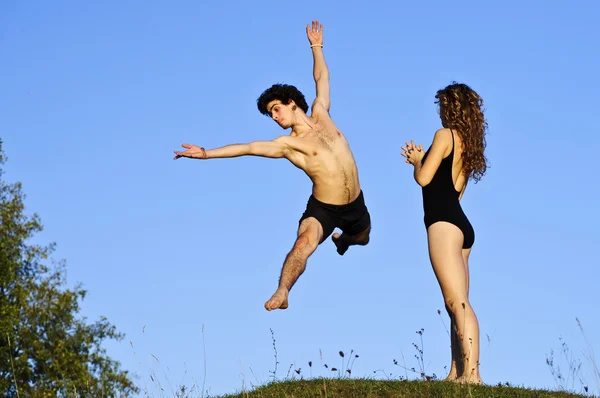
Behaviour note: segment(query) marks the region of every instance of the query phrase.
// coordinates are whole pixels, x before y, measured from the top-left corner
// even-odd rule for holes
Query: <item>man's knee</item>
[[[370,227],[364,234],[361,240],[361,244],[363,245],[367,245],[369,243],[370,239]]]
[[[370,240],[370,233],[371,227],[369,226],[368,228],[361,232],[360,232],[356,238],[356,243],[363,246],[368,244]]]
[[[296,241],[294,246],[294,250],[304,253],[311,253],[315,250],[319,243],[317,237],[313,237],[308,233],[306,232],[299,235]]]

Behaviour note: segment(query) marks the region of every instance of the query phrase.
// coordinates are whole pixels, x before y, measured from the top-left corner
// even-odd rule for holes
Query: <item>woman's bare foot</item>
[[[288,297],[289,291],[284,288],[278,288],[271,298],[265,303],[265,308],[269,311],[276,309],[288,309]]]
[[[471,377],[462,376],[452,381],[454,381],[463,384],[483,385],[484,384],[480,377],[471,376]]]
[[[451,364],[451,367],[449,372],[447,376],[443,381],[455,381],[459,378],[458,373],[456,362],[453,360]]]
[[[447,377],[442,381],[446,381],[453,382],[457,381],[458,377],[458,376],[455,370],[454,372],[451,370]]]
[[[334,233],[332,236],[332,240],[336,246],[338,254],[343,256],[348,249],[349,245],[347,241],[343,239],[339,233]]]

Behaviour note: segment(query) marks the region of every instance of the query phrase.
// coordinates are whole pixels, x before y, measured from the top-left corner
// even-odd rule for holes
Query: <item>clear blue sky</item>
[[[93,2],[60,1],[28,3],[4,0],[0,6],[0,129],[7,157],[6,180],[23,182],[28,213],[39,212],[45,227],[35,242],[57,242],[56,259],[66,258],[70,286],[80,281],[89,292],[82,311],[91,321],[104,314],[126,337],[122,343],[107,343],[108,354],[139,376],[138,383],[156,396],[158,389],[149,376],[154,373],[168,393],[171,385],[203,383],[202,330],[204,324],[206,343],[206,388],[215,394],[233,392],[245,385],[268,381],[274,362],[270,328],[274,330],[280,362],[277,375],[284,378],[291,363],[307,372],[312,359],[314,376],[330,374],[320,365],[319,348],[327,364],[341,366],[338,350],[358,352],[352,375],[369,377],[378,368],[397,376],[405,373],[391,362],[404,356],[409,367],[418,367],[412,342],[419,342],[415,331],[424,327],[426,372],[444,376],[449,360],[449,339],[436,310],[443,309],[442,297],[428,260],[420,190],[399,153],[402,143],[411,138],[428,146],[440,123],[434,102],[435,91],[455,80],[469,84],[485,99],[489,128],[487,155],[491,165],[482,182],[468,187],[462,204],[477,233],[471,260],[471,300],[480,322],[482,339],[481,374],[486,383],[508,382],[531,387],[555,387],[545,360],[551,349],[559,350],[561,335],[589,370],[575,316],[581,320],[592,346],[600,353],[598,227],[600,223],[597,167],[600,139],[597,125],[600,62],[597,2],[510,1],[494,6],[480,2],[294,2],[250,1],[196,2],[115,1]],[[291,246],[311,188],[308,178],[286,161],[251,158],[206,161],[172,160],[173,151],[185,142],[211,147],[276,137],[284,131],[256,110],[256,98],[274,82],[292,83],[313,101],[312,58],[304,28],[314,18],[325,24],[325,54],[331,73],[332,116],[352,144],[373,226],[371,243],[338,257],[330,240],[320,247],[291,293],[289,310],[268,313],[262,306],[275,289],[284,256]]]

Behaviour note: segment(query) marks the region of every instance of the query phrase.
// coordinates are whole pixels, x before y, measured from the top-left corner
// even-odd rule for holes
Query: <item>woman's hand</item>
[[[407,159],[405,162],[414,165],[422,160],[425,153],[422,144],[416,145],[411,139],[411,142],[406,142],[406,147],[402,146],[404,153],[400,154]]]

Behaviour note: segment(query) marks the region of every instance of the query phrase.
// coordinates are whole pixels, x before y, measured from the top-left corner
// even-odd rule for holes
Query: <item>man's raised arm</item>
[[[314,112],[316,106],[322,106],[328,113],[330,108],[330,97],[329,72],[324,58],[323,49],[323,25],[319,24],[319,21],[312,21],[312,24],[307,25],[306,30],[311,47],[314,62],[313,67],[313,74],[316,85],[316,97],[312,106]]]

